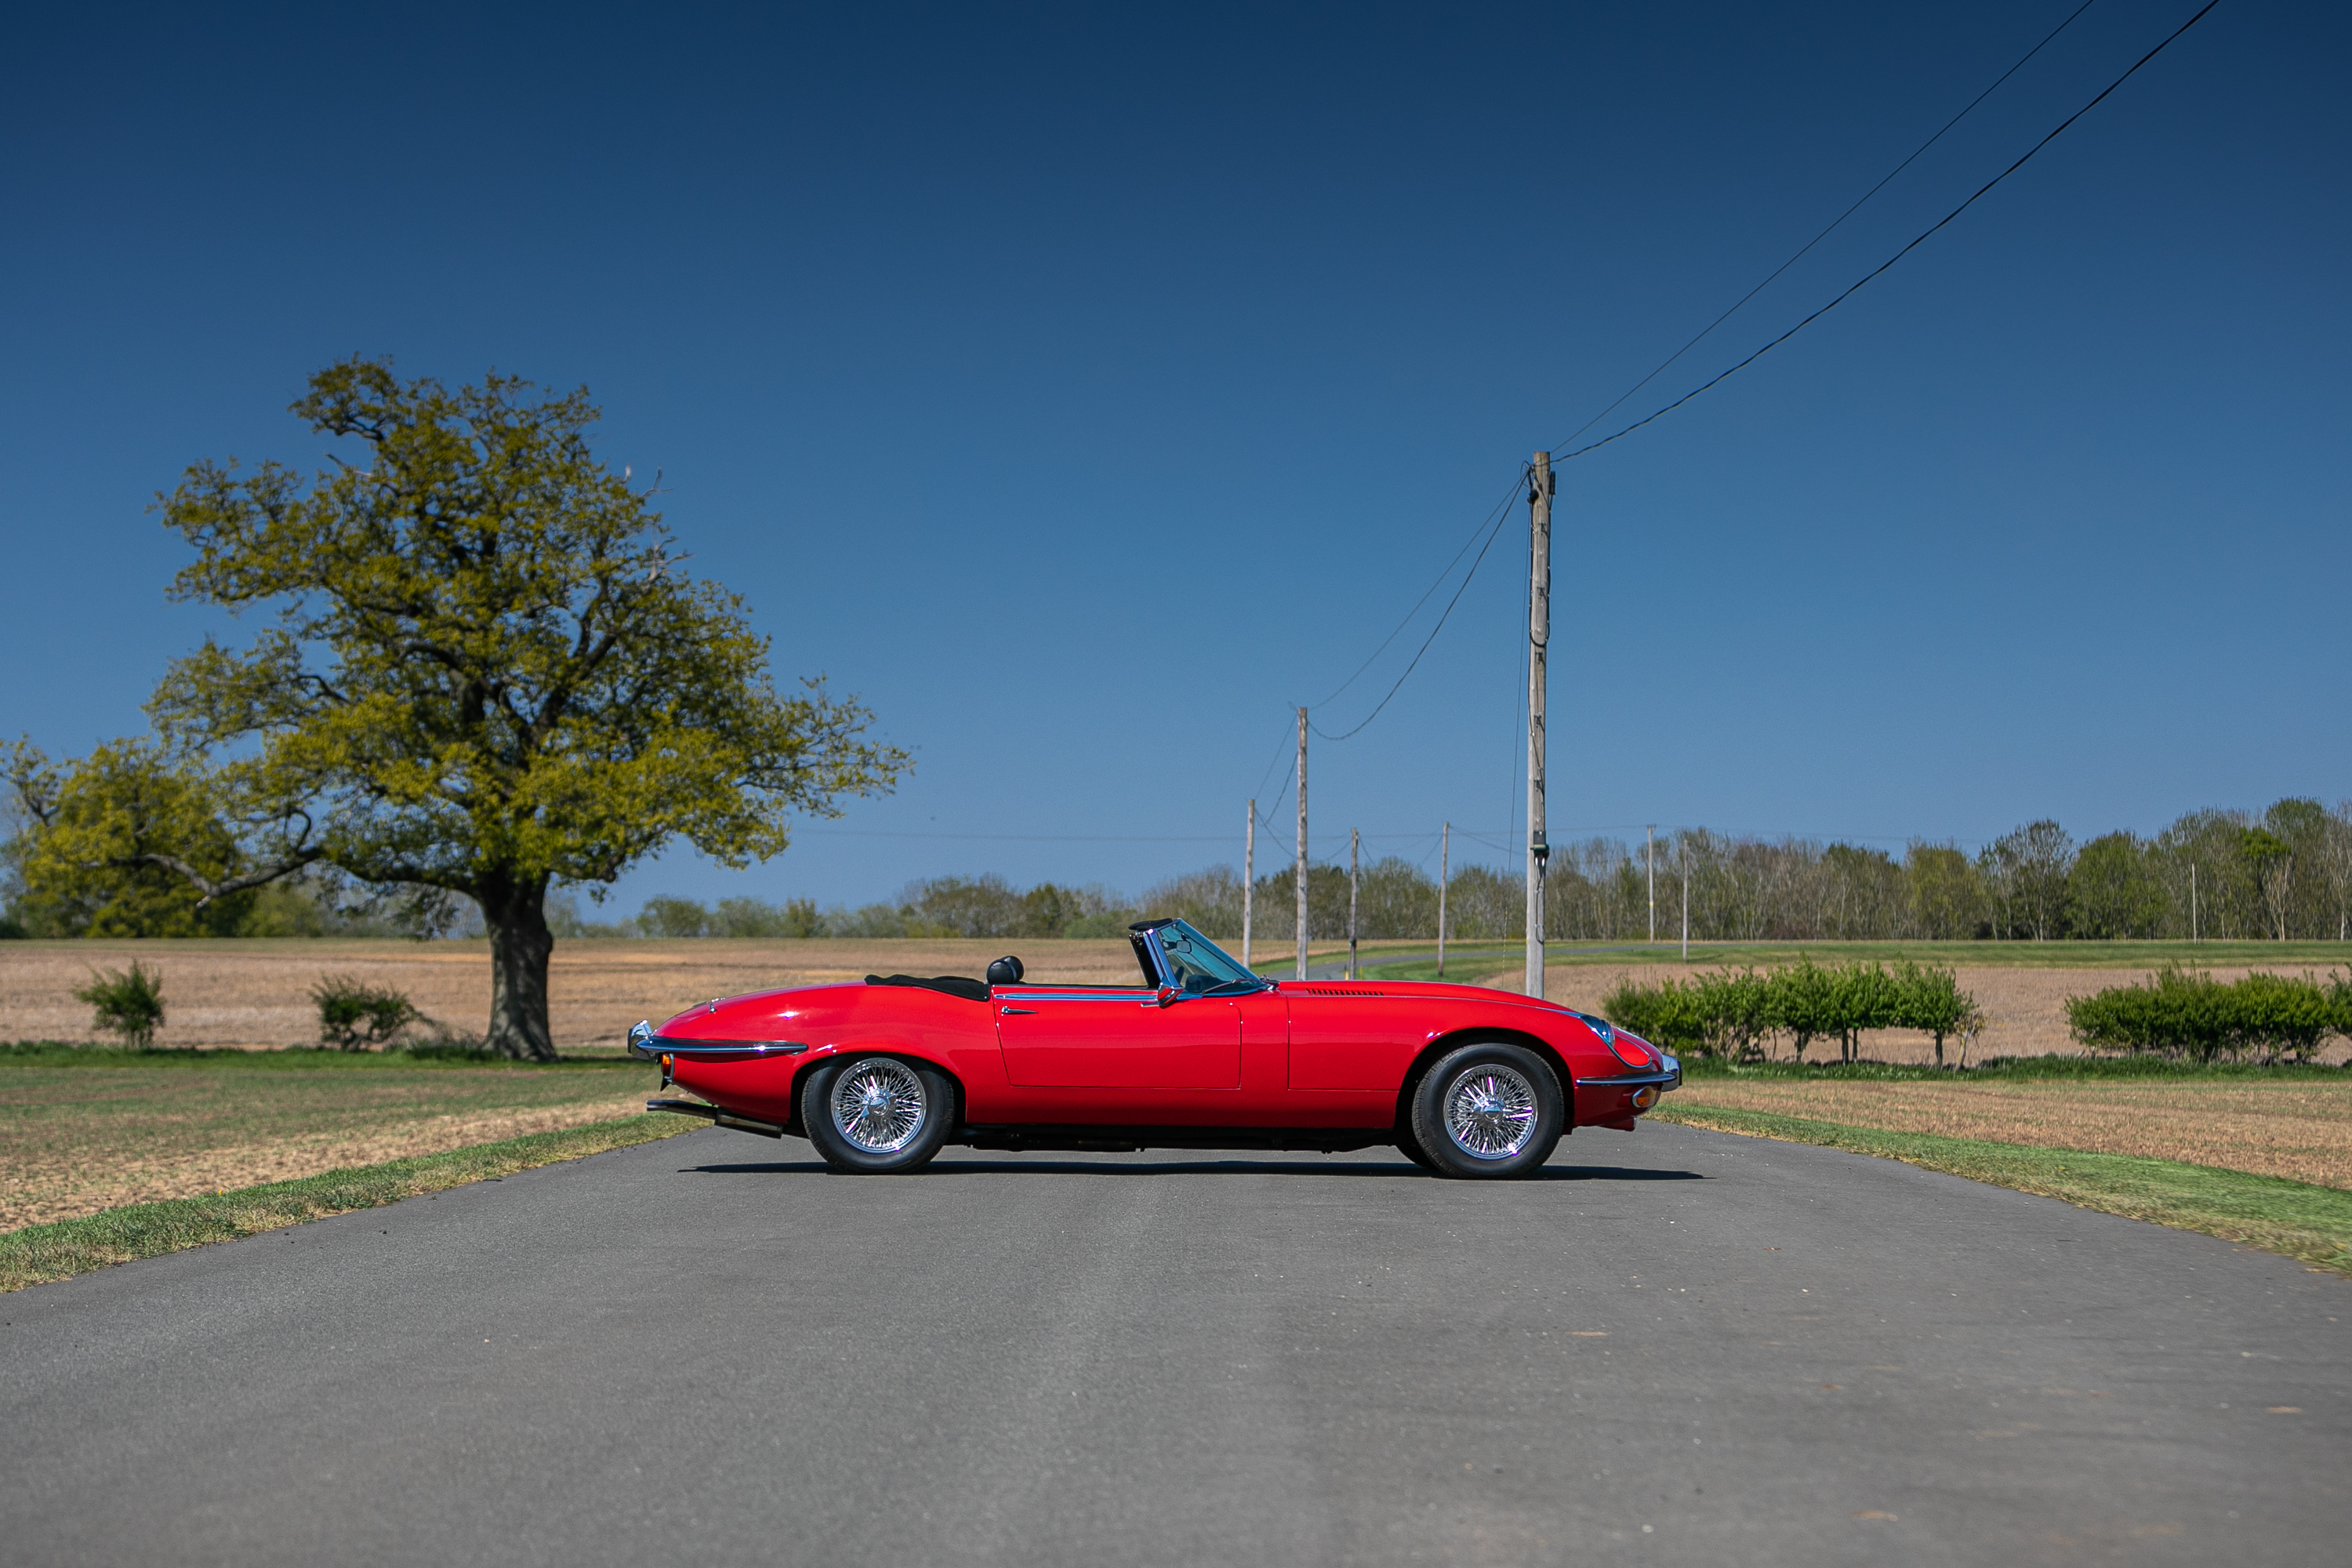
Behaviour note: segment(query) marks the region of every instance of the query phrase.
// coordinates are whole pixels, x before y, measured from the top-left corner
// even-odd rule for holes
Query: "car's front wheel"
[[[1528,1048],[1503,1041],[1466,1045],[1443,1058],[1421,1081],[1412,1104],[1412,1132],[1436,1169],[1448,1175],[1469,1178],[1498,1178],[1528,1175],[1548,1161],[1566,1126],[1566,1102],[1560,1085],[1548,1063]]]
[[[819,1066],[803,1083],[801,1105],[803,1128],[819,1154],[833,1170],[849,1173],[887,1173],[912,1171],[932,1160],[951,1130],[955,1103],[954,1086],[947,1075],[929,1064],[884,1056],[845,1058]]]

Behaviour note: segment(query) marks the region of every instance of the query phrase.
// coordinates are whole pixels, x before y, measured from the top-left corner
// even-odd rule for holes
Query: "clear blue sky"
[[[1237,854],[1244,797],[1279,789],[1292,704],[1324,698],[1387,634],[1538,448],[1559,441],[1801,245],[2065,16],[2074,0],[1959,4],[1491,7],[41,8],[15,16],[0,121],[0,454],[11,650],[0,724],[66,753],[134,729],[157,671],[212,623],[161,598],[183,550],[143,509],[195,458],[317,459],[286,406],[315,367],[356,351],[455,382],[497,368],[596,395],[608,458],[666,474],[667,516],[704,572],[747,595],[784,675],[825,670],[919,757],[911,781],[740,878],[676,854],[622,883],[619,908],[656,891],[866,901],[935,870],[1139,885]],[[1987,837],[2045,814],[2084,837],[2209,805],[2352,795],[2346,590],[2351,14],[2337,6],[2231,0],[1957,224],[1803,335],[1683,412],[1563,470],[1552,690],[1554,831],[1650,821],[1830,836]],[[1317,844],[1515,820],[1523,507],[1413,678],[1375,723],[1312,762]],[[2048,51],[1627,411],[1703,381],[1850,283],[2026,148],[2195,9],[2192,0],[2098,0]],[[1317,721],[1335,734],[1360,720],[1426,632],[1428,613]]]

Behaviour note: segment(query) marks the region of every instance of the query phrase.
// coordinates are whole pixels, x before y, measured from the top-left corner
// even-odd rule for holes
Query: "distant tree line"
[[[1663,833],[1654,844],[1598,837],[1554,846],[1546,887],[1547,936],[1559,941],[1642,941],[1650,934],[1654,887],[1657,937],[1680,936],[1686,875],[1690,936],[1701,941],[2186,939],[2352,940],[2352,805],[2290,797],[2259,814],[2215,809],[2189,813],[2151,837],[2116,831],[2078,845],[2056,821],[2030,822],[1971,855],[1953,845],[1915,841],[1899,856],[1872,846],[1687,829]],[[1146,916],[1180,915],[1218,939],[1238,939],[1243,924],[1243,881],[1229,865],[1167,879],[1134,896],[1097,884],[1019,887],[995,874],[919,879],[885,902],[820,907],[813,900],[650,899],[635,917],[599,922],[564,891],[551,896],[547,919],[554,936],[1105,938]],[[374,896],[321,871],[203,904],[184,880],[156,868],[119,868],[72,879],[49,868],[26,876],[22,835],[0,846],[0,933],[50,936],[460,934],[479,925],[466,900],[427,889]],[[1439,889],[1427,867],[1389,856],[1362,866],[1356,891],[1359,935],[1367,940],[1431,939],[1437,934]],[[1445,898],[1448,937],[1469,941],[1516,939],[1523,930],[1524,891],[1517,868],[1455,866]],[[1309,867],[1308,936],[1322,942],[1348,935],[1349,889],[1346,866],[1317,863]],[[1257,879],[1253,933],[1264,944],[1294,941],[1294,874],[1286,864]]]
[[[2025,824],[1971,856],[1954,846],[1915,841],[1899,858],[1881,848],[1845,843],[1738,837],[1695,829],[1662,836],[1654,858],[1659,936],[1679,935],[1687,867],[1690,935],[1702,940],[2033,940],[2141,938],[2352,940],[2352,802],[2327,808],[2310,799],[2284,799],[2260,815],[2217,809],[2190,813],[2148,838],[2116,831],[2078,845],[2055,820]],[[1648,931],[1649,891],[1642,845],[1604,838],[1554,848],[1547,900],[1548,935],[1568,940],[1642,938]]]

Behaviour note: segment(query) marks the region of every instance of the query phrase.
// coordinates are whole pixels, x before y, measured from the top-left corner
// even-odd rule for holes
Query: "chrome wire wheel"
[[[1536,1088],[1525,1076],[1509,1067],[1487,1061],[1463,1073],[1446,1089],[1443,1108],[1444,1128],[1452,1143],[1464,1154],[1481,1161],[1505,1161],[1527,1147],[1536,1133],[1540,1115]]]
[[[924,1129],[929,1110],[924,1085],[916,1073],[901,1063],[888,1058],[871,1058],[855,1064],[839,1075],[830,1097],[831,1120],[844,1140],[857,1151],[873,1155],[896,1152],[915,1141]]]

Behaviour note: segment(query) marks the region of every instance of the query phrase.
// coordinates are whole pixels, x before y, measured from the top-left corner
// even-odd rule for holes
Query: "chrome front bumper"
[[[1664,1068],[1622,1074],[1579,1078],[1574,1080],[1577,1088],[1601,1088],[1636,1089],[1643,1087],[1655,1087],[1663,1093],[1678,1088],[1683,1080],[1678,1058],[1662,1052],[1665,1064]]]

